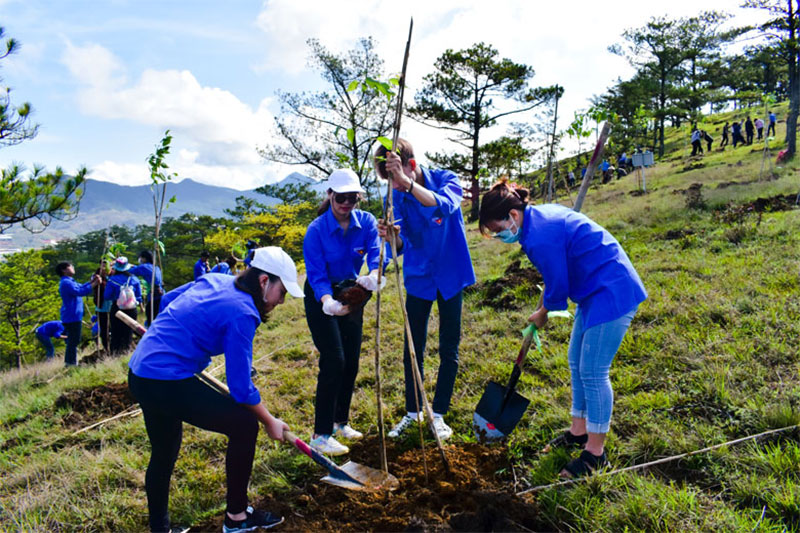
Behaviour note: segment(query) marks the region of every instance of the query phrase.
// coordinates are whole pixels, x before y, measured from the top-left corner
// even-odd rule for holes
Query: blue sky
[[[374,35],[388,70],[397,71],[400,66],[409,16],[416,17],[407,95],[412,95],[438,55],[447,48],[461,48],[482,40],[496,46],[502,55],[536,68],[535,85],[561,84],[567,89],[560,108],[566,118],[619,77],[631,74],[627,64],[605,50],[625,28],[639,26],[668,9],[670,16],[694,15],[702,9],[729,9],[739,24],[754,23],[763,17],[758,11],[737,9],[731,0],[675,0],[666,4],[621,1],[549,3],[515,0],[458,0],[389,2],[376,0],[325,2],[296,0],[240,1],[87,1],[0,0],[0,25],[23,45],[18,54],[0,62],[1,85],[11,87],[15,102],[31,101],[41,128],[37,139],[0,151],[0,165],[41,163],[71,171],[83,164],[90,168],[92,178],[133,185],[147,182],[145,160],[167,127],[174,133],[174,149],[168,161],[181,176],[212,184],[244,189],[275,181],[300,168],[263,163],[254,149],[276,140],[272,127],[274,114],[280,112],[275,92],[321,89],[317,76],[306,68],[306,39],[316,37],[331,50],[346,51],[359,37]],[[448,147],[442,133],[407,120],[402,134],[429,151]]]

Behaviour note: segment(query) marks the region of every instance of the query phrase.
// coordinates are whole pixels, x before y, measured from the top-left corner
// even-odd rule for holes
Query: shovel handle
[[[522,365],[529,350],[533,339],[533,333],[531,332],[524,336],[523,343],[518,356],[515,362],[515,364],[521,371]],[[536,308],[537,311],[542,307],[543,303],[543,298],[544,292],[542,289]]]

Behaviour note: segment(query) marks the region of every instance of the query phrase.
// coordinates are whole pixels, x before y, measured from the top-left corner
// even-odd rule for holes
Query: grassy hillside
[[[617,401],[607,450],[614,467],[638,464],[800,422],[800,282],[800,210],[792,206],[800,187],[797,161],[759,181],[762,157],[757,146],[714,152],[702,159],[688,160],[681,132],[671,131],[667,160],[648,173],[648,195],[638,195],[634,176],[591,190],[584,211],[615,234],[626,249],[649,291],[611,369]],[[411,493],[408,487],[391,498],[319,487],[322,470],[261,434],[250,491],[253,501],[267,502],[287,514],[287,528],[341,528],[350,519],[348,529],[479,529],[488,525],[502,529],[578,531],[800,531],[800,431],[796,430],[652,468],[515,498],[501,494],[556,480],[567,454],[539,454],[543,445],[568,424],[570,393],[566,351],[571,323],[554,319],[543,332],[543,353],[531,352],[519,389],[532,403],[508,445],[492,451],[475,445],[471,427],[472,413],[487,380],[505,381],[520,343],[520,332],[537,299],[528,262],[517,247],[482,238],[472,225],[468,235],[479,286],[465,297],[461,365],[449,421],[455,432],[449,452],[460,460],[463,451],[481,458],[483,467],[455,462],[454,479],[439,479],[428,441],[432,480],[407,508],[396,509]],[[146,501],[143,486],[149,448],[141,417],[126,417],[74,436],[73,431],[116,413],[131,402],[111,385],[126,380],[125,360],[114,360],[64,373],[57,364],[45,364],[0,376],[0,524],[11,531],[142,530],[146,527]],[[311,432],[317,359],[303,315],[302,301],[289,299],[259,331],[256,342],[257,383],[270,409],[305,437]],[[172,521],[218,528],[224,505],[224,438],[186,426],[171,492]],[[390,424],[402,416],[402,321],[394,290],[387,291],[382,335],[384,399]],[[353,404],[353,426],[375,436],[376,414],[373,387],[374,305],[367,306],[362,362]],[[392,470],[404,481],[405,459],[418,457],[413,436],[392,448]],[[429,389],[436,375],[437,316],[433,311],[426,368]],[[352,459],[375,466],[375,449],[355,448]],[[479,487],[466,501],[452,487]],[[430,501],[440,502],[439,513],[423,514]],[[517,259],[522,268],[508,268]],[[484,490],[490,480],[495,492]]]

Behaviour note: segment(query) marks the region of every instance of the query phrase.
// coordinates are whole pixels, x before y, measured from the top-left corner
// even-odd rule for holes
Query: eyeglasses
[[[358,193],[334,193],[334,199],[337,203],[342,204],[355,204],[358,200]]]

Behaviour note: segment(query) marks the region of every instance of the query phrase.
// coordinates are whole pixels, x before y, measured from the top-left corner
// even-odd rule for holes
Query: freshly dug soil
[[[478,283],[465,289],[465,293],[481,292],[485,295],[480,304],[484,306],[488,306],[499,310],[516,309],[520,308],[522,303],[509,291],[521,285],[529,287],[532,291],[536,291],[535,286],[543,281],[539,272],[532,267],[522,268],[520,260],[514,260],[506,269],[503,276],[496,279]]]
[[[117,414],[136,403],[135,399],[130,394],[127,383],[117,383],[91,388],[70,390],[65,392],[56,400],[54,405],[56,409],[68,408],[72,410],[61,422],[66,426],[71,427],[84,426],[109,416]]]
[[[394,492],[372,493],[347,490],[315,480],[279,498],[268,496],[255,503],[256,507],[278,513],[285,517],[285,523],[275,529],[282,531],[531,531],[552,530],[552,525],[539,521],[536,506],[514,495],[513,476],[503,448],[469,444],[450,445],[445,447],[451,470],[449,477],[445,472],[439,452],[434,443],[425,446],[429,477],[426,483],[421,449],[415,448],[401,452],[391,442],[387,442],[387,454],[390,472],[398,478],[401,486]],[[379,443],[377,437],[372,437],[351,447],[350,459],[367,466],[379,467]],[[214,521],[202,525],[191,531],[220,530],[222,516]]]
[[[793,194],[789,194],[785,195],[779,195],[767,198],[759,198],[750,204],[746,204],[752,207],[755,212],[771,212],[791,210],[795,207],[795,203],[797,196]]]

